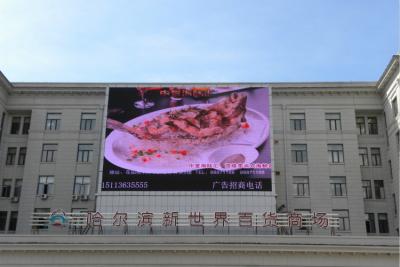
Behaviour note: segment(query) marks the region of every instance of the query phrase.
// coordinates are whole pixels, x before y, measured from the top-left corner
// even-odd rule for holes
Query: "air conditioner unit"
[[[14,203],[20,202],[19,201],[19,197],[17,196],[15,196],[11,198],[11,202]]]
[[[75,201],[79,200],[79,195],[72,195],[72,200]]]
[[[48,195],[47,194],[43,194],[39,197],[41,197],[41,199],[47,199],[48,197]]]
[[[88,201],[89,200],[89,196],[87,195],[81,195],[80,197],[82,201]]]

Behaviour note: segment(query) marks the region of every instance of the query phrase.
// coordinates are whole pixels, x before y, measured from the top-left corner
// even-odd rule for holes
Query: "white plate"
[[[220,141],[213,142],[212,144],[191,146],[189,145],[183,145],[179,148],[175,147],[168,147],[168,143],[141,140],[132,135],[121,131],[115,130],[110,133],[106,139],[105,144],[105,158],[110,162],[119,167],[129,170],[145,173],[174,173],[190,171],[196,169],[190,164],[203,163],[213,163],[209,161],[209,155],[217,149],[221,149],[221,147],[232,145],[244,145],[256,148],[265,142],[269,135],[270,125],[269,120],[261,113],[253,109],[248,108],[246,114],[246,118],[251,128],[245,130],[241,129]],[[164,158],[145,163],[128,160],[130,153],[130,144],[142,148],[150,148],[158,145],[163,148],[167,147],[166,150],[171,149],[184,149],[189,151],[188,155],[179,159],[173,158]],[[149,113],[135,118],[124,124],[130,126],[139,124],[146,120],[150,120],[159,115],[174,110],[184,109],[191,107],[205,108],[211,104],[196,104],[164,109]]]

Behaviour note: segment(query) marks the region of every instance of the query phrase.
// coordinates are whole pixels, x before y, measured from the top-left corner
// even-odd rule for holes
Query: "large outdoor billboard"
[[[102,191],[271,191],[271,166],[270,89],[265,87],[215,86],[204,87],[182,86],[171,86],[169,87],[159,87],[109,88],[106,137],[104,147],[104,158],[102,184]]]

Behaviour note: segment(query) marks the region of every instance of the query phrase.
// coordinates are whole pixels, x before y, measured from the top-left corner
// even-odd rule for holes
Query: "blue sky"
[[[399,53],[399,4],[397,0],[182,0],[111,0],[107,1],[95,0],[22,1],[18,0],[0,0],[0,69],[10,81],[55,82],[264,82],[327,81],[373,81],[378,79],[393,54]]]

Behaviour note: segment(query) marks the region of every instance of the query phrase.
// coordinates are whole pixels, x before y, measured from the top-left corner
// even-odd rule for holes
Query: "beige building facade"
[[[251,86],[269,86],[272,91],[272,119],[274,159],[272,192],[255,195],[226,193],[204,194],[189,192],[137,193],[111,194],[100,190],[107,96],[109,87],[132,87],[144,85],[131,83],[12,83],[0,72],[0,113],[1,117],[0,164],[0,234],[4,234],[1,250],[7,251],[7,242],[29,243],[31,237],[16,237],[32,234],[31,215],[35,212],[49,212],[57,208],[69,212],[104,210],[111,212],[106,204],[112,202],[135,206],[145,205],[143,199],[155,200],[150,208],[170,200],[176,204],[191,202],[193,206],[213,210],[215,203],[226,203],[234,212],[237,205],[239,211],[245,208],[258,212],[265,206],[270,207],[278,212],[306,212],[323,211],[338,214],[341,224],[335,235],[346,236],[350,243],[357,239],[364,248],[353,245],[345,248],[372,258],[386,257],[387,262],[381,266],[390,266],[398,255],[395,243],[399,234],[399,140],[400,118],[399,111],[400,92],[399,55],[394,55],[378,82],[285,83],[244,84]],[[252,242],[261,237],[246,237],[251,252],[237,252],[233,247],[228,252],[220,247],[215,249],[224,255],[242,253],[246,258],[254,254],[254,265],[275,266],[286,265],[277,259],[277,252],[284,246],[288,254],[286,264],[293,266],[318,266],[289,260],[298,257],[307,260],[307,246],[292,254],[288,251],[297,249],[292,242],[311,240],[317,240],[313,246],[341,246],[340,239],[329,240],[330,231],[315,228],[311,232],[295,229],[289,233],[293,238],[275,236],[272,243],[264,238],[261,243],[273,252],[253,247]],[[154,252],[163,254],[176,253],[185,257],[199,248],[184,250],[185,242],[201,247],[208,237],[194,237],[181,242],[181,247],[170,251],[158,245]],[[77,156],[83,148],[90,153],[90,161],[77,162]],[[355,263],[351,266],[379,266],[354,258]],[[84,189],[84,194],[74,198],[77,184]],[[381,247],[383,252],[372,252],[365,247]],[[65,246],[72,246],[74,237],[68,237],[65,241]],[[352,257],[350,252],[337,251],[331,253]],[[266,265],[264,255],[277,264]],[[105,235],[92,243],[107,242]],[[82,244],[80,251],[90,250],[87,244]],[[214,249],[201,249],[202,253],[213,253]],[[16,256],[18,248],[6,252]],[[350,266],[346,265],[336,265],[332,262],[321,266]],[[42,237],[36,236],[35,242],[45,241]],[[70,250],[63,248],[57,252],[63,254]],[[302,239],[295,239],[299,235],[311,235]],[[389,251],[383,250],[384,246],[392,247]],[[135,247],[130,253],[139,254]],[[327,249],[322,256],[331,255]],[[218,237],[212,237],[215,246]],[[55,248],[47,248],[42,251],[50,251]],[[116,242],[115,236],[110,242]]]

